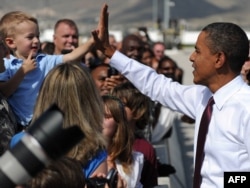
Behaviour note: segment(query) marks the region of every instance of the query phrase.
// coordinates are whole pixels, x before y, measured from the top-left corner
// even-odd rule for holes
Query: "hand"
[[[26,74],[31,71],[35,69],[37,66],[35,59],[32,57],[33,52],[31,51],[27,59],[23,62],[22,66],[23,72],[24,70],[24,74]]]
[[[110,91],[111,90],[118,85],[124,82],[125,79],[124,76],[123,76],[119,74],[120,75],[112,75],[111,77],[107,77],[105,80],[105,85],[107,89],[108,90]]]
[[[90,178],[98,177],[99,178],[106,178],[106,174],[102,173],[97,172],[99,173],[97,173],[93,172],[95,173],[91,174]]]
[[[117,188],[127,188],[127,184],[125,180],[123,179],[122,178],[118,173],[118,175]]]
[[[104,4],[101,10],[100,17],[98,25],[98,27],[96,30],[92,31],[92,35],[94,39],[97,50],[98,49],[103,52],[106,56],[110,58],[116,50],[110,45],[109,40],[108,23],[108,18],[109,14],[108,12],[108,8],[107,4]]]
[[[249,81],[247,77],[248,77],[248,74],[250,74],[250,61],[246,61],[242,67],[241,72],[241,74],[245,82],[249,84],[250,83],[250,79]]]

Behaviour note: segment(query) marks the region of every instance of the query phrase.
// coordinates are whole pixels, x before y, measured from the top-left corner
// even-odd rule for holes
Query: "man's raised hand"
[[[93,31],[92,30],[92,35],[94,39],[97,50],[98,49],[103,52],[106,56],[111,57],[115,51],[109,43],[109,38],[108,23],[108,19],[109,15],[108,10],[108,5],[106,4],[104,4],[101,10],[100,17],[97,29]]]

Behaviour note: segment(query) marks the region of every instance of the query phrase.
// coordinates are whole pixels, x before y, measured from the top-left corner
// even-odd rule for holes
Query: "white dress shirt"
[[[140,91],[148,96],[153,100],[157,101],[166,106],[172,109],[187,115],[195,120],[194,149],[194,157],[196,152],[196,145],[198,130],[202,114],[209,99],[213,95],[215,102],[207,136],[204,148],[205,156],[201,170],[202,180],[201,188],[219,188],[223,187],[224,181],[224,172],[231,171],[250,171],[250,88],[243,80],[240,76],[237,77],[227,84],[222,87],[213,94],[206,86],[195,85],[185,86],[171,80],[163,75],[159,75],[152,69],[125,56],[119,52],[116,51],[111,59],[111,65],[128,78]]]

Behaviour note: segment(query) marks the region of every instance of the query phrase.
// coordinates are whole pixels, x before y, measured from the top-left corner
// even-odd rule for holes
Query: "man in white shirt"
[[[194,75],[193,82],[197,85],[185,86],[171,80],[163,75],[157,74],[153,69],[125,56],[111,47],[108,42],[108,16],[107,7],[101,15],[101,20],[98,30],[92,32],[96,42],[96,46],[104,52],[110,58],[110,65],[114,67],[132,82],[142,93],[159,102],[163,105],[187,115],[195,120],[194,153],[196,153],[197,138],[202,114],[207,104],[210,97],[213,96],[214,100],[212,115],[205,141],[204,152],[204,158],[201,169],[201,179],[199,187],[206,188],[210,188],[215,187],[219,188],[223,187],[224,182],[224,172],[233,171],[250,171],[250,88],[244,81],[240,75],[241,67],[248,58],[249,42],[246,34],[238,25],[231,23],[212,23],[203,28],[199,35],[195,46],[195,50],[190,56],[190,60],[194,69],[193,74]]]

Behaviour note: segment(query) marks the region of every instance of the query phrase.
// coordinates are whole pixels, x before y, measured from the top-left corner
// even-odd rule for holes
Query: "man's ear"
[[[7,37],[5,40],[6,45],[11,49],[15,49],[16,47],[14,40],[12,37]]]
[[[220,52],[218,53],[217,54],[217,59],[215,64],[216,68],[220,68],[224,65],[226,61],[226,57],[224,53],[225,52]]]
[[[54,35],[53,33],[53,43],[55,41],[56,37],[55,33]]]

